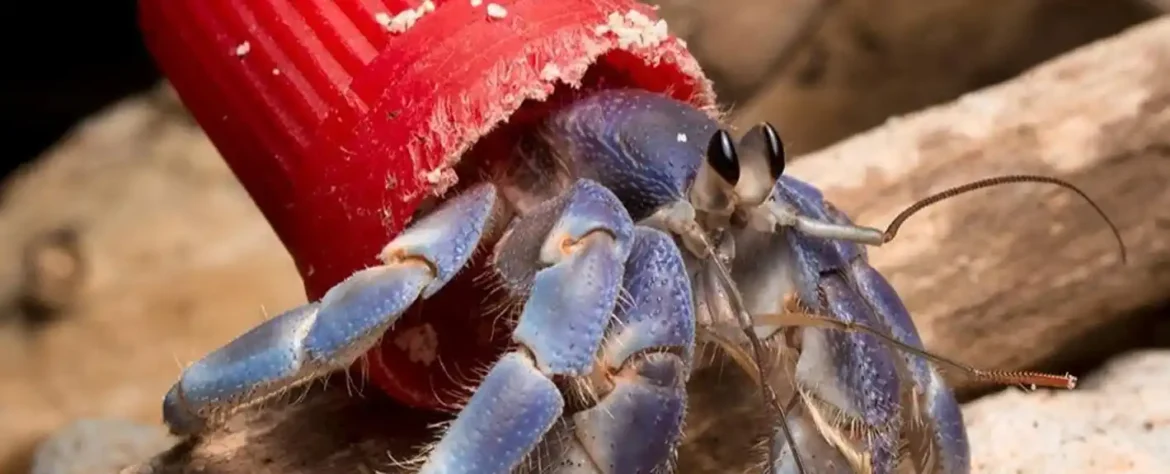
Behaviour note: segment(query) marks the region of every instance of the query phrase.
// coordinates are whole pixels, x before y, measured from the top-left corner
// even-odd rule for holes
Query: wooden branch
[[[910,203],[948,187],[995,175],[1027,173],[1058,177],[1079,186],[1100,205],[1121,230],[1131,262],[1121,266],[1117,244],[1103,220],[1072,192],[1042,184],[1018,184],[984,190],[939,204],[910,219],[894,242],[870,252],[871,262],[891,280],[911,310],[930,350],[983,368],[1020,369],[1092,349],[1094,334],[1140,309],[1170,301],[1170,177],[1170,20],[1162,19],[1137,27],[1121,36],[1081,49],[1044,65],[1004,85],[965,96],[953,103],[894,120],[881,127],[794,162],[788,172],[814,183],[859,224],[883,227]]]
[[[789,172],[821,186],[834,201],[860,223],[883,225],[910,202],[945,187],[992,175],[1024,172],[1058,176],[1081,186],[1102,205],[1121,228],[1132,259],[1128,267],[1119,266],[1116,244],[1099,218],[1072,194],[1041,185],[1015,185],[944,203],[910,220],[897,242],[871,252],[872,262],[889,276],[910,306],[931,349],[986,368],[1018,368],[1038,363],[1132,311],[1170,298],[1170,161],[1170,19],[1161,19],[1048,64],[1006,85],[970,95],[957,102],[893,121],[878,129],[791,164]],[[395,472],[388,454],[405,460],[430,437],[424,419],[385,400],[358,400],[340,388],[315,394],[303,403],[235,420],[228,430],[182,445],[141,466],[125,470],[125,474]],[[718,403],[695,402],[689,426],[727,419],[728,398],[718,397]],[[693,464],[685,451],[702,447],[693,437],[685,448],[681,472],[715,472],[720,462]],[[697,383],[708,388],[727,384]]]

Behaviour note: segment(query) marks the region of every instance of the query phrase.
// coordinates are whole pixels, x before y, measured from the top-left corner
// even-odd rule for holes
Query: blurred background
[[[6,73],[0,76],[0,111],[6,146],[0,186],[0,474],[29,473],[38,444],[80,418],[105,418],[135,421],[122,432],[128,459],[166,447],[155,428],[161,396],[186,363],[264,318],[264,314],[303,302],[298,276],[270,230],[199,130],[161,80],[140,40],[132,1],[114,0],[70,5],[37,1],[23,6],[16,27],[0,31]],[[907,113],[957,99],[967,93],[1009,80],[1039,63],[1159,16],[1163,11],[1156,0],[932,0],[660,0],[661,12],[675,34],[686,39],[740,125],[768,119],[781,129],[792,154],[809,154]],[[1120,349],[1161,344],[1158,330],[1125,330],[1092,356],[1076,358],[1076,371],[1088,370]],[[1158,302],[1151,302],[1148,314],[1165,315]]]

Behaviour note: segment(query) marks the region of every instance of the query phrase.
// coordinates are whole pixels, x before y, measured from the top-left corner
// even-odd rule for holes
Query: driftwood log
[[[1140,310],[1170,299],[1170,107],[1170,19],[1158,20],[1052,61],[1004,85],[974,93],[953,103],[902,118],[792,164],[788,171],[815,184],[861,224],[883,225],[907,204],[945,187],[996,174],[1033,173],[1058,177],[1076,184],[1097,200],[1121,230],[1129,253],[1129,265],[1121,266],[1116,243],[1099,217],[1073,194],[1042,185],[1012,185],[945,202],[912,218],[896,241],[870,253],[873,263],[887,274],[906,299],[931,350],[980,367],[1010,369],[1042,364],[1078,344],[1093,344],[1094,334]],[[412,449],[431,435],[423,428],[430,421],[376,397],[356,398],[336,389],[315,393],[304,402],[265,413],[240,416],[226,431],[184,443],[144,464],[127,469],[125,473],[256,473],[395,472],[391,458],[408,459]],[[682,472],[711,471],[720,466],[720,459],[698,458],[686,451],[718,440],[730,401],[709,405],[700,397],[694,407],[691,438],[681,460]]]
[[[1117,243],[1099,215],[1074,193],[1045,184],[1015,184],[989,189],[941,203],[910,219],[894,242],[870,252],[871,262],[889,277],[912,312],[928,346],[938,353],[985,368],[1016,369],[1070,360],[1102,345],[1101,330],[1144,309],[1170,301],[1170,20],[1162,19],[1140,26],[1114,39],[1093,44],[1037,68],[1008,83],[968,95],[955,102],[901,118],[794,163],[789,171],[814,183],[857,222],[881,227],[912,202],[945,188],[994,175],[1029,173],[1061,178],[1083,189],[1118,226],[1130,260],[1122,266]]]

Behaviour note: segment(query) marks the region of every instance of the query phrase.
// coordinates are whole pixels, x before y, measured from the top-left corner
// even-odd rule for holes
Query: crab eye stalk
[[[734,209],[733,191],[741,177],[741,168],[739,156],[734,140],[726,130],[720,129],[714,133],[708,142],[705,156],[689,192],[689,199],[694,208],[712,215],[730,216]]]
[[[740,207],[745,208],[756,207],[766,200],[774,186],[776,181],[784,172],[786,158],[783,143],[776,129],[770,123],[761,123],[748,131],[739,143],[739,151],[743,173],[735,189]]]
[[[785,168],[786,160],[784,145],[776,129],[769,123],[765,122],[760,127],[763,136],[765,140],[767,149],[766,154],[769,174],[773,180],[778,179],[783,173]]]
[[[741,174],[739,159],[733,139],[727,131],[721,129],[714,134],[709,142],[706,157],[706,162],[724,181],[733,186],[738,182]]]

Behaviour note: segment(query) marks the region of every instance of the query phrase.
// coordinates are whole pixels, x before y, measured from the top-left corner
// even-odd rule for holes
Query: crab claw
[[[358,272],[330,290],[320,301],[287,311],[263,323],[188,367],[164,398],[163,418],[174,433],[186,435],[198,433],[221,422],[240,408],[257,404],[332,372],[346,369],[378,342],[382,336],[415,301],[430,297],[452,279],[471,257],[487,227],[496,205],[496,191],[493,185],[480,185],[449,201],[390,242],[382,252],[382,264]]]

